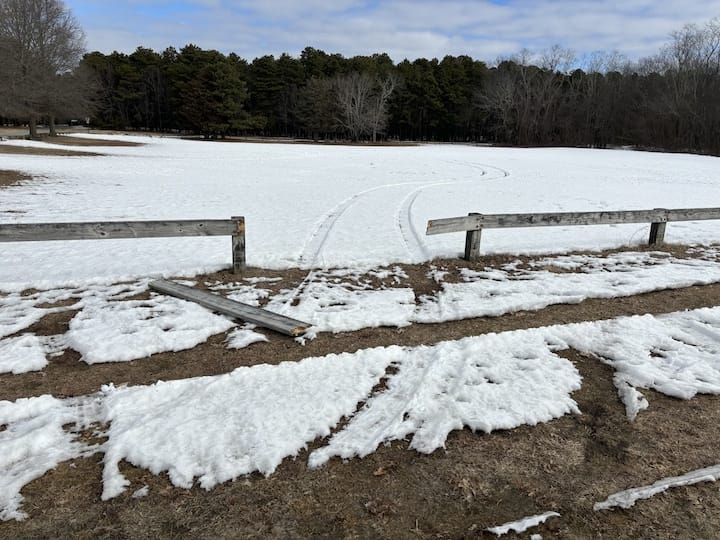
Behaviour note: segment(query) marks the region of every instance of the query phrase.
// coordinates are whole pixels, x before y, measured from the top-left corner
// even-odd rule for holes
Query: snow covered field
[[[463,247],[463,234],[424,237],[426,220],[478,212],[574,211],[720,206],[720,159],[711,157],[570,149],[505,149],[448,145],[387,148],[194,142],[160,138],[131,138],[145,147],[83,148],[109,154],[100,158],[2,155],[1,168],[27,172],[41,179],[0,190],[0,222],[123,220],[247,217],[248,264],[268,268],[304,267],[308,276],[297,285],[285,286],[281,278],[256,278],[206,286],[227,296],[312,323],[307,340],[322,332],[345,332],[371,327],[435,323],[541,309],[549,306],[720,282],[720,254],[715,248],[697,247],[697,258],[681,259],[664,253],[627,251],[610,256],[553,255],[524,267],[520,261],[490,270],[464,270],[452,277],[442,266],[430,269],[438,291],[417,295],[399,265],[458,255]],[[158,474],[166,471],[175,486],[207,488],[252,472],[272,474],[281,462],[320,438],[324,443],[308,455],[308,466],[320,467],[330,459],[364,457],[389,441],[408,439],[411,448],[426,454],[444,446],[449,432],[465,428],[486,432],[545,422],[580,410],[571,395],[583,384],[575,365],[557,353],[572,348],[612,367],[615,385],[630,421],[651,404],[641,391],[645,388],[688,400],[697,393],[720,394],[720,307],[656,316],[633,317],[490,334],[414,348],[381,347],[284,363],[240,368],[227,374],[128,387],[105,386],[93,394],[62,399],[47,395],[0,404],[0,519],[23,519],[21,487],[66,460],[97,453],[104,455],[103,499],[117,496],[129,485],[118,468],[122,459]],[[226,347],[239,349],[268,338],[253,329],[189,303],[160,295],[137,301],[152,276],[192,276],[229,267],[231,242],[226,238],[167,239],[0,244],[0,375],[7,377],[44,369],[53,358],[72,348],[86,364],[127,361],[166,351],[188,350],[217,334],[227,333]],[[483,251],[519,254],[597,249],[644,242],[649,225],[491,230],[483,237]],[[720,222],[670,223],[666,241],[699,244],[720,243]],[[75,311],[64,334],[38,336],[26,330],[47,315]],[[89,431],[108,440],[95,444],[80,442]]]
[[[687,155],[574,149],[512,149],[460,146],[374,147],[214,143],[143,137],[134,139],[146,146],[82,148],[109,154],[105,157],[2,156],[2,167],[41,176],[43,180],[5,189],[0,194],[0,221],[11,222],[177,219],[247,217],[247,263],[265,268],[308,267],[367,267],[458,255],[464,247],[463,233],[425,237],[426,220],[478,212],[584,211],[715,206],[720,204],[719,158]],[[118,277],[189,273],[226,267],[231,262],[228,238],[182,238],[173,239],[3,245],[0,288]],[[645,240],[649,226],[641,225],[493,230],[484,234],[482,252],[523,253],[605,248]],[[720,222],[671,223],[666,238],[670,242],[703,243],[720,241]],[[5,145],[31,143],[8,141]]]

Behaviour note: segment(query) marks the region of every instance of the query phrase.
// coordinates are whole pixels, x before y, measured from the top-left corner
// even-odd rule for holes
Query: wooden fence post
[[[241,273],[246,265],[245,242],[245,221],[244,217],[239,217],[235,216],[231,218],[234,223],[232,238],[232,251],[233,273]]]
[[[651,245],[662,244],[664,241],[664,237],[666,228],[667,220],[660,222],[655,222],[651,223],[648,244]],[[666,210],[658,208],[654,210]]]
[[[653,245],[660,244],[664,242],[664,238],[666,227],[666,222],[655,222],[651,224],[648,244]]]
[[[469,261],[477,261],[480,257],[480,245],[482,232],[482,228],[475,230],[469,230],[466,234],[465,253],[464,258]],[[481,215],[478,213],[469,213],[468,216],[477,215]]]

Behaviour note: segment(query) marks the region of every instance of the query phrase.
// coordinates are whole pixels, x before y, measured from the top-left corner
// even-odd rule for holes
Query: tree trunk
[[[28,123],[29,129],[29,138],[35,140],[33,139],[38,139],[37,125],[37,121],[36,117],[32,116],[29,119]]]
[[[55,117],[52,113],[49,117],[49,124],[48,122],[49,130],[49,136],[54,137],[58,136],[57,135],[55,120]]]

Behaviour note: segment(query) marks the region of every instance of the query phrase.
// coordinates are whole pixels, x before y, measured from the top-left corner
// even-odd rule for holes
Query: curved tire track
[[[451,185],[472,183],[477,180],[462,180],[458,181],[431,182],[427,183],[421,181],[393,183],[374,187],[354,194],[340,202],[330,210],[316,227],[306,242],[298,259],[299,266],[308,268],[308,273],[289,296],[283,307],[283,312],[301,297],[304,291],[315,275],[314,267],[337,221],[355,204],[366,195],[382,189],[407,185],[421,185],[409,193],[402,201],[398,208],[396,219],[404,244],[411,257],[426,260],[430,255],[423,240],[424,234],[415,227],[412,218],[412,213],[414,204],[419,195],[428,188],[443,185]],[[510,176],[509,171],[490,165],[459,161],[445,161],[452,164],[466,166],[480,170],[483,178],[488,176],[487,168],[497,170],[501,175],[484,179],[489,180]]]
[[[455,181],[435,182],[423,185],[409,193],[402,202],[398,209],[397,220],[405,246],[411,257],[419,258],[418,262],[430,258],[430,254],[423,239],[425,234],[417,229],[412,219],[412,212],[414,204],[418,197],[423,191],[432,187],[447,185],[457,185],[477,182],[475,180],[459,180]],[[504,169],[490,165],[478,163],[446,160],[445,162],[457,165],[462,165],[481,170],[480,176],[486,181],[510,177],[510,172]],[[488,169],[494,169],[501,174],[497,176],[488,177]]]

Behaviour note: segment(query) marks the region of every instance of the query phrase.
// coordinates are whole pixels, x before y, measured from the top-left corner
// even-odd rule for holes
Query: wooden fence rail
[[[116,222],[41,223],[0,224],[0,242],[54,241],[59,240],[84,240],[204,236],[231,236],[233,271],[239,273],[245,266],[245,217],[233,217],[226,220],[215,219],[211,220],[140,221]]]
[[[663,242],[667,221],[691,221],[720,219],[720,208],[672,209],[657,209],[648,210],[548,213],[500,214],[484,214],[472,213],[466,216],[433,220],[428,221],[426,234],[431,235],[466,231],[465,259],[478,260],[482,228],[506,228],[614,224],[651,223],[648,243],[652,245]]]

